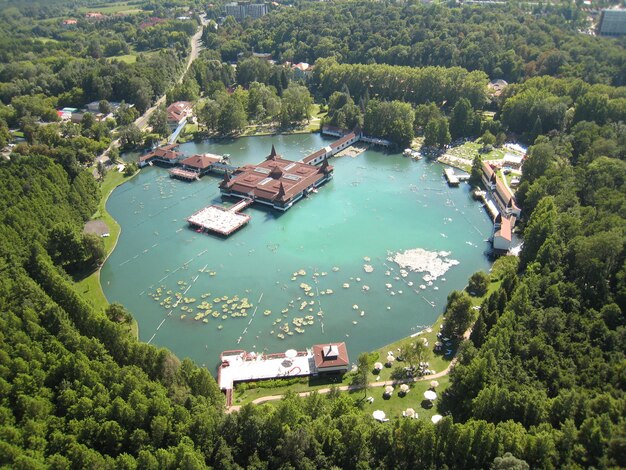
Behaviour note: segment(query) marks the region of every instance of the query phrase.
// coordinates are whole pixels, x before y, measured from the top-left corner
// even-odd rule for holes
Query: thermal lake
[[[186,218],[203,207],[213,204],[233,205],[234,199],[221,200],[218,185],[222,176],[212,174],[192,183],[171,179],[166,168],[146,167],[139,175],[116,189],[108,200],[107,209],[123,228],[116,248],[101,270],[101,284],[109,301],[123,303],[138,321],[140,340],[168,348],[181,358],[189,357],[214,372],[222,350],[239,349],[261,352],[279,352],[290,348],[303,349],[322,342],[346,341],[352,363],[360,352],[369,351],[425,328],[442,313],[449,291],[463,288],[472,272],[489,269],[488,242],[492,226],[485,210],[470,197],[468,184],[450,189],[444,181],[440,164],[370,149],[355,157],[331,158],[335,178],[285,213],[253,205],[244,210],[252,218],[248,225],[228,238],[197,233],[187,226]],[[272,143],[285,159],[297,160],[333,141],[316,133],[182,144],[180,150],[187,155],[202,153],[230,154],[231,164],[258,163],[269,154]],[[421,264],[430,271],[416,273],[409,268]]]

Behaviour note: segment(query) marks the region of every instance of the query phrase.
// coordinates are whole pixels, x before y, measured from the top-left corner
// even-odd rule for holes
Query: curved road
[[[181,83],[185,75],[193,62],[197,58],[202,47],[201,42],[201,37],[203,28],[208,22],[205,17],[201,17],[202,24],[191,39],[191,51],[188,57],[186,65],[177,82]],[[143,115],[138,118],[134,123],[139,129],[144,130],[147,125],[149,118],[156,108],[165,102],[166,96],[165,94],[156,101],[154,105],[145,111]]]
[[[201,25],[191,39],[191,50],[186,65],[177,82],[181,83],[184,77],[194,60],[197,59],[202,48],[201,39],[204,26],[208,25],[208,20],[203,16],[201,16]],[[165,94],[158,98],[158,99],[153,106],[147,109],[134,123],[142,132],[147,127],[149,119],[152,114],[159,106],[165,102],[166,96]],[[111,142],[109,146],[96,160],[96,162],[106,160],[111,149],[115,147],[119,147],[119,139],[116,139]]]

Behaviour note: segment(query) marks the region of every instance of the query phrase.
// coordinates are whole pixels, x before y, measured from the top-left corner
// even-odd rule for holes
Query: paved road
[[[181,83],[186,73],[195,59],[197,59],[202,48],[201,38],[203,27],[207,25],[208,21],[205,17],[201,17],[202,24],[191,39],[191,50],[184,69],[176,82]],[[147,127],[149,119],[152,114],[159,106],[165,102],[166,96],[165,94],[157,99],[154,105],[145,111],[143,115],[138,118],[134,123],[142,132]],[[98,159],[105,159],[108,155],[111,149],[120,145],[119,139],[116,139],[111,142],[109,146]]]
[[[199,56],[200,51],[202,47],[201,42],[201,37],[203,28],[209,21],[202,17],[202,24],[198,29],[198,30],[191,40],[191,51],[188,57],[186,65],[177,82],[181,83],[186,73],[195,59]],[[158,107],[165,102],[166,96],[162,95],[153,106],[144,112],[145,113],[135,121],[135,125],[143,131],[147,126],[149,118]]]

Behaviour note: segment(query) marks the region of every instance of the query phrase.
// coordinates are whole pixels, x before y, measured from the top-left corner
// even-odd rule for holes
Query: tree
[[[105,115],[107,115],[111,113],[112,112],[112,108],[108,100],[100,100],[99,105],[99,112]]]
[[[70,266],[76,264],[84,259],[84,247],[82,238],[80,234],[72,224],[68,222],[64,222],[58,224],[53,227],[48,236],[48,252],[53,260],[58,264],[62,266]]]
[[[247,107],[249,119],[262,121],[266,118],[275,118],[280,112],[280,99],[273,88],[258,82],[252,82],[248,91],[248,100]]]
[[[313,106],[313,99],[308,89],[304,86],[300,85],[290,84],[288,88],[283,91],[281,107],[281,125],[285,126],[294,124],[305,119],[309,119],[312,106]]]
[[[94,266],[98,266],[102,264],[106,257],[106,252],[102,238],[95,234],[89,233],[85,233],[82,240],[85,262],[89,265]]]
[[[445,321],[443,331],[445,335],[452,337],[460,338],[470,326],[472,319],[472,303],[470,297],[464,292],[454,291],[449,294],[445,313]]]
[[[142,144],[143,140],[143,134],[139,128],[135,124],[131,124],[121,128],[119,132],[119,137],[122,148],[126,149],[135,148]]]
[[[468,137],[474,134],[477,130],[479,122],[475,115],[474,110],[470,102],[465,98],[461,98],[454,106],[450,119],[450,132],[452,139],[457,139],[461,137]]]
[[[219,132],[223,135],[227,135],[240,132],[244,129],[247,124],[247,115],[243,105],[233,93],[228,99],[220,112],[217,125]]]
[[[472,164],[469,181],[470,185],[475,186],[481,185],[482,177],[482,159],[479,153],[473,159]]]
[[[416,365],[427,361],[430,355],[430,350],[422,339],[418,337],[417,340],[405,343],[401,347],[401,355],[411,368],[414,368]]]
[[[103,181],[106,175],[107,171],[106,167],[102,161],[98,161],[97,165],[98,179],[101,181]]]
[[[409,104],[398,101],[383,101],[372,99],[369,102],[364,119],[364,132],[370,135],[390,140],[396,144],[405,146],[410,144],[414,136],[414,120],[415,116],[412,108]]]
[[[352,385],[359,388],[362,388],[364,392],[364,396],[366,398],[369,387],[369,377],[371,373],[372,365],[370,354],[365,352],[358,355],[357,365],[357,369],[355,374],[352,380]]]
[[[114,322],[121,323],[128,323],[132,321],[132,316],[128,310],[122,305],[118,303],[113,303],[108,305],[105,311],[106,316],[110,320]]]
[[[126,126],[133,123],[139,116],[138,111],[133,107],[122,101],[117,109],[115,113],[115,117],[117,122],[119,126]]]
[[[148,123],[152,128],[152,132],[164,137],[170,134],[170,129],[167,120],[167,112],[164,105],[160,105],[151,115],[149,119]]]
[[[529,470],[530,466],[524,460],[518,459],[509,452],[507,452],[501,457],[497,457],[495,458],[491,467],[492,470]]]
[[[431,119],[426,126],[424,133],[424,145],[427,147],[437,147],[442,148],[446,145],[449,144],[451,139],[447,119],[442,117],[437,119]]]
[[[496,137],[488,130],[482,135],[481,140],[484,149],[489,149],[489,150],[493,147],[496,142]]]
[[[482,271],[480,271],[473,274],[469,279],[467,290],[470,294],[478,297],[482,297],[487,293],[490,281],[488,274]]]

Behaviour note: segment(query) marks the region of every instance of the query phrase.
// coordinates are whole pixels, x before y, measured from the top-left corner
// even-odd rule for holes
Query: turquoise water
[[[140,339],[168,348],[182,358],[187,356],[215,371],[221,350],[236,349],[276,352],[292,348],[301,349],[320,342],[345,341],[353,363],[359,352],[372,350],[431,325],[444,308],[446,296],[453,289],[462,289],[473,272],[490,268],[486,253],[491,224],[482,207],[471,199],[468,185],[449,189],[442,177],[442,165],[422,160],[418,162],[371,149],[354,158],[344,157],[331,160],[335,168],[333,180],[283,214],[254,205],[245,210],[252,218],[249,224],[227,239],[200,234],[188,228],[185,218],[206,205],[222,203],[218,187],[221,176],[207,176],[193,184],[170,179],[165,168],[147,167],[137,177],[116,189],[108,200],[107,209],[123,228],[116,248],[101,270],[101,281],[108,300],[126,304],[139,323]],[[285,158],[298,159],[332,141],[317,134],[262,137],[181,145],[181,150],[188,155],[204,152],[230,155],[234,165],[259,161],[268,154],[272,143]],[[414,248],[451,252],[450,257],[460,262],[422,291],[422,273],[411,273],[403,279],[396,264],[386,259],[392,253]],[[194,320],[203,301],[211,304],[211,311],[204,319]],[[251,304],[242,315],[244,296]],[[364,264],[372,265],[374,272],[365,273]],[[291,335],[279,327],[288,323]],[[228,296],[227,300],[214,303],[214,298]],[[307,273],[292,280],[299,269]],[[310,297],[300,283],[310,286]],[[235,297],[237,309],[227,302]],[[177,305],[176,292],[182,298]]]

